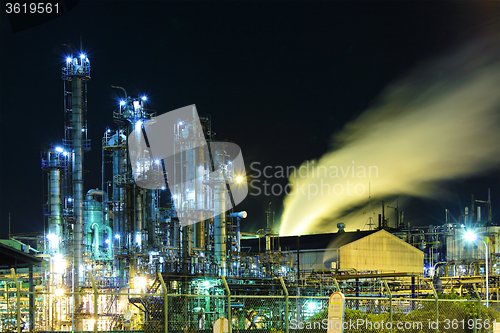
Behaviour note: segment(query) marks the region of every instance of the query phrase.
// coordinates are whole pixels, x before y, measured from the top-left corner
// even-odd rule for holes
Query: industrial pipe
[[[99,196],[103,197],[105,195],[104,191],[96,189],[91,189],[87,192],[86,196],[86,200],[92,200],[94,196]]]
[[[237,223],[235,233],[237,248],[238,249],[236,249],[238,253],[241,252],[241,243],[240,224],[240,218],[246,218],[248,214],[247,213],[246,211],[240,211],[242,212],[230,213],[231,218],[232,217],[236,217],[237,221]]]
[[[93,223],[90,229],[94,230],[93,248],[96,258],[100,258],[101,257],[100,253],[99,244],[100,244],[99,239],[99,230],[100,226],[96,223]]]
[[[108,236],[109,244],[105,244],[107,245],[107,253],[108,259],[112,259],[113,258],[112,251],[112,247],[113,235],[112,228],[109,226],[105,226],[105,228],[107,231]]]

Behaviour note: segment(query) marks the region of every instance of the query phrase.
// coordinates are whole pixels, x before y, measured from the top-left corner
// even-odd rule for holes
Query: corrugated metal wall
[[[381,230],[381,231],[368,236],[343,246],[340,249],[340,268],[345,269],[354,268],[359,271],[377,271],[381,273],[400,272],[423,273],[424,259],[424,253],[393,235],[388,232]]]

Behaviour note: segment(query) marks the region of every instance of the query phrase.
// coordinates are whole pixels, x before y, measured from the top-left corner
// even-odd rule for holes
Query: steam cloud
[[[341,217],[350,231],[366,224],[366,218],[351,212],[355,208],[360,208],[367,203],[369,182],[373,193],[379,198],[401,196],[432,197],[437,184],[443,181],[469,176],[500,166],[500,125],[499,121],[500,107],[500,49],[497,43],[499,36],[477,41],[448,55],[419,66],[404,79],[389,86],[382,94],[378,105],[369,109],[335,136],[333,143],[336,148],[316,161],[306,161],[310,171],[312,165],[323,172],[308,172],[303,178],[297,173],[289,178],[294,190],[285,198],[280,235],[310,234],[336,231],[336,225],[330,222]],[[342,167],[344,171],[349,167],[354,167],[355,173],[332,172]],[[378,175],[373,170],[370,178],[367,170],[370,166],[378,168]],[[354,193],[354,185],[358,185],[358,193],[365,192],[361,195]],[[352,185],[348,195],[347,180]],[[337,183],[336,191],[332,191]]]

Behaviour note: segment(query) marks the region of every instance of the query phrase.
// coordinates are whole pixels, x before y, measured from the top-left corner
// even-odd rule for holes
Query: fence
[[[60,291],[62,290],[26,292],[14,276],[0,292],[0,332],[39,332],[72,331],[75,322],[80,320],[82,332],[135,332],[204,333],[212,332],[215,321],[222,317],[230,321],[228,332],[277,333],[324,333],[334,324],[328,320],[328,296],[304,296],[290,295],[282,279],[280,295],[244,295],[230,289],[224,277],[218,291],[213,285],[201,286],[197,294],[174,293],[159,276],[158,288],[139,293],[129,290],[116,292],[100,290],[93,280],[91,288],[79,293]],[[344,321],[344,332],[418,332],[493,332],[495,321],[500,315],[500,302],[490,300],[487,307],[484,299],[461,299],[452,295],[445,295],[422,299],[399,297],[393,297],[388,289],[386,297],[346,297]]]

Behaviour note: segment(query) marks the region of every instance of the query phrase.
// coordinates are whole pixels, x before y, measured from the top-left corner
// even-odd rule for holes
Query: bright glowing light
[[[68,63],[72,61],[72,58],[71,57],[67,57],[66,59],[66,63],[67,61]]]
[[[80,130],[83,132],[85,132],[85,129],[83,128]]]
[[[120,103],[121,106],[123,106],[127,103],[125,101],[121,100]]]
[[[160,164],[160,160],[155,160],[155,164],[158,165]]]
[[[147,96],[143,96],[140,98],[144,101],[147,101]]]
[[[136,242],[140,244],[141,242],[141,236],[142,235],[138,234],[136,236]]]
[[[68,202],[72,202],[74,200],[72,198],[68,198],[67,200]]]
[[[60,297],[64,295],[64,290],[60,288],[59,288],[55,290],[55,295],[56,297]]]
[[[202,282],[202,285],[205,287],[209,287],[210,285],[210,281],[205,280],[205,281]]]
[[[65,150],[63,153],[63,156],[67,156],[68,154]]]
[[[93,318],[89,319],[89,324],[92,326],[94,326],[95,322],[95,320],[96,319]]]
[[[52,241],[56,241],[58,238],[58,236],[54,234],[49,234],[46,236],[48,240]]]
[[[241,183],[243,179],[243,177],[239,176],[237,178],[236,176],[236,181],[237,183]]]
[[[179,197],[177,195],[173,195],[173,199],[175,200]]]
[[[62,147],[57,147],[55,148],[56,152],[62,153],[64,151]]]
[[[471,242],[476,240],[477,238],[476,234],[475,233],[471,231],[467,231],[466,233],[465,231],[464,237],[466,241]]]
[[[135,289],[144,289],[146,287],[147,283],[147,279],[144,277],[137,277],[136,275],[135,280]]]
[[[230,165],[233,163],[230,161],[227,162],[229,166]]]
[[[142,121],[140,120],[138,120],[135,124],[135,128],[136,130],[140,130],[142,125]]]
[[[107,129],[107,133],[110,133],[112,131],[109,129]]]
[[[115,234],[115,239],[120,239],[120,235],[119,234]]]
[[[316,302],[309,302],[307,306],[307,307],[309,311],[313,311],[319,307],[317,306]]]
[[[110,240],[108,239],[106,239],[105,242],[106,244],[110,244]]]
[[[164,190],[167,188],[164,186],[162,186],[161,189]]]
[[[80,57],[82,60],[86,58],[86,55],[82,53],[81,55],[80,53]]]
[[[183,121],[179,121],[178,123],[180,127],[181,126],[184,124]]]
[[[66,262],[63,258],[61,254],[56,254],[53,258],[53,272],[61,274],[65,272],[64,271],[66,267]]]

